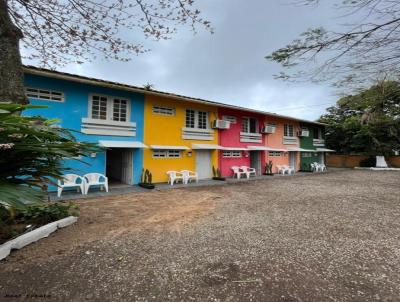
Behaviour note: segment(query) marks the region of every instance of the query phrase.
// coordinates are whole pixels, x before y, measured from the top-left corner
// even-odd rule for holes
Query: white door
[[[261,175],[261,155],[260,157],[261,152],[259,151],[251,151],[250,154],[250,167],[256,169],[256,173],[257,175]]]
[[[289,152],[289,165],[294,167],[295,169],[296,167],[296,152]]]
[[[122,154],[121,177],[121,182],[125,183],[126,184],[132,184],[133,166],[133,150],[129,149],[125,149],[127,150],[123,150]]]
[[[320,164],[325,164],[325,159],[324,154],[322,151],[319,155],[319,158]]]
[[[211,151],[209,150],[197,150],[196,153],[196,171],[198,174],[199,179],[207,179],[212,177],[211,158]]]

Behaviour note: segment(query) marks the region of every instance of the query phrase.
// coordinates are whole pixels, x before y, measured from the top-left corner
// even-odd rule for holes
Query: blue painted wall
[[[143,142],[144,109],[144,95],[130,92],[74,82],[34,75],[25,74],[25,86],[35,88],[50,89],[62,92],[64,93],[64,102],[45,101],[29,98],[31,104],[38,105],[45,105],[49,108],[41,109],[33,109],[25,111],[23,115],[40,115],[49,118],[57,118],[61,120],[61,126],[77,131],[81,131],[81,118],[88,118],[88,109],[89,95],[93,93],[124,97],[131,100],[131,122],[136,122],[136,137],[110,136],[90,135],[79,133],[74,134],[79,141],[94,142],[101,140],[134,141],[138,141]],[[74,173],[81,175],[92,172],[96,172],[105,174],[105,152],[100,152],[93,158],[82,158],[87,164],[71,159],[65,161],[66,166],[73,169]],[[133,156],[133,181],[136,185],[140,180],[140,176],[143,164],[143,149],[134,149]]]

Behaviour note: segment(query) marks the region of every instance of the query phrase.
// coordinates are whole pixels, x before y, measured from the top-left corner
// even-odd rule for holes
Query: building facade
[[[278,173],[278,165],[286,165],[291,166],[298,170],[300,169],[300,163],[299,140],[297,136],[297,130],[299,123],[296,121],[288,119],[273,117],[275,116],[265,116],[265,128],[266,138],[265,143],[268,150],[266,160],[267,162],[272,161],[273,165],[273,172]]]
[[[154,182],[168,182],[167,172],[186,170],[197,171],[200,179],[212,178],[212,167],[218,168],[218,130],[212,128],[212,123],[217,117],[217,107],[195,102],[183,102],[172,98],[168,98],[154,95],[146,95],[145,99],[144,122],[145,127],[144,136],[144,142],[149,148],[144,150],[144,168],[149,170],[152,173]]]
[[[258,175],[265,173],[265,164],[269,161],[273,162],[273,171],[277,173],[277,165],[293,166],[297,170],[308,170],[310,163],[317,161],[323,164],[325,148],[324,139],[324,125],[316,123],[245,108],[193,98],[112,82],[32,67],[25,67],[25,83],[27,96],[32,104],[45,105],[49,108],[26,110],[25,115],[39,115],[49,118],[58,118],[60,126],[73,130],[78,141],[94,142],[102,146],[103,150],[81,159],[84,163],[71,159],[65,160],[64,164],[76,174],[83,175],[87,173],[96,172],[106,175],[111,183],[132,185],[138,183],[143,169],[148,169],[152,174],[154,183],[168,181],[167,171],[195,170],[201,180],[213,177],[213,168],[220,169],[222,176],[232,177],[232,166],[248,166],[256,169]]]
[[[49,118],[58,118],[60,126],[76,131],[74,135],[78,141],[84,141],[96,143],[106,148],[103,152],[94,153],[89,157],[82,159],[85,163],[75,160],[66,160],[65,165],[72,169],[71,173],[82,175],[93,172],[101,173],[108,176],[111,182],[119,182],[127,184],[135,184],[139,182],[143,163],[143,124],[144,98],[143,94],[135,93],[92,84],[79,82],[75,79],[67,80],[48,76],[26,73],[25,78],[26,93],[31,104],[38,105],[46,105],[48,108],[38,109],[31,109],[24,112],[25,115],[39,115]]]
[[[306,150],[301,153],[301,169],[304,171],[311,171],[311,163],[317,162],[318,163],[325,164],[325,158],[326,152],[330,152],[334,150],[325,149],[325,129],[322,125],[307,123],[301,123],[300,127],[300,147]]]
[[[219,165],[222,176],[228,177],[233,175],[232,166],[247,166],[256,169],[258,176],[264,172],[263,168],[265,164],[265,136],[262,132],[264,125],[264,116],[250,111],[230,109],[231,108],[219,108],[218,113],[218,119],[229,123],[229,127],[219,130],[219,144],[221,147],[219,159]]]

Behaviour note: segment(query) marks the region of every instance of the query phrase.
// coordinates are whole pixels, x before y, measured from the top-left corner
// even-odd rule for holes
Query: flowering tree
[[[100,55],[106,58],[127,61],[134,55],[148,51],[142,43],[142,38],[168,39],[176,32],[179,25],[187,25],[194,31],[198,25],[212,32],[209,22],[201,18],[200,12],[195,6],[195,0],[95,0],[91,1],[81,0],[0,0],[0,102],[10,101],[16,103],[26,103],[23,85],[23,76],[19,43],[26,49],[27,58],[38,60],[42,66],[52,67],[72,62],[79,63],[92,60]]]

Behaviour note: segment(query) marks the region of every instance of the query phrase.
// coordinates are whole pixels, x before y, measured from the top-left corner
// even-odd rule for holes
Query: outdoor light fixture
[[[95,158],[97,155],[97,153],[93,152],[94,153],[90,153],[90,157]]]
[[[187,154],[188,157],[191,157],[192,155],[192,151],[188,151]]]

